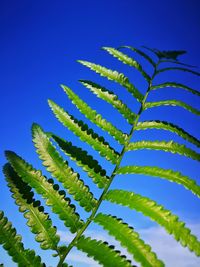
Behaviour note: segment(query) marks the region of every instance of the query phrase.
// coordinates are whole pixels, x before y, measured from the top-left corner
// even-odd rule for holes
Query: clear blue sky
[[[60,125],[53,116],[47,104],[47,99],[50,98],[78,116],[79,114],[58,86],[65,83],[107,118],[112,114],[107,104],[105,109],[101,110],[102,102],[98,101],[90,94],[78,83],[78,79],[90,79],[94,81],[104,81],[76,62],[77,59],[84,59],[127,72],[131,80],[140,86],[140,80],[131,74],[130,69],[126,68],[104,52],[99,49],[103,46],[111,46],[130,45],[137,46],[144,45],[162,50],[188,50],[187,54],[181,58],[183,62],[200,66],[200,52],[199,48],[200,38],[200,0],[166,0],[160,1],[136,0],[58,1],[0,0],[0,84],[1,96],[0,115],[1,127],[0,150],[0,167],[5,163],[4,150],[13,150],[39,168],[42,168],[32,144],[30,129],[32,122],[37,122],[46,130],[55,132],[63,137],[70,139],[78,145],[82,144]],[[163,181],[154,178],[129,176],[125,182],[125,177],[117,180],[118,185],[153,198],[178,214],[184,219],[190,223],[196,222],[200,224],[199,210],[200,206],[196,198],[184,189]],[[198,175],[200,168],[198,163],[180,156],[144,151],[129,155],[124,163],[126,165],[143,160],[143,165],[150,164],[168,168],[179,169],[184,173],[190,175],[195,179],[199,179]],[[24,230],[24,221],[14,205],[2,174],[0,182],[0,206],[21,234]],[[169,118],[178,123],[192,134],[200,138],[199,121],[195,116],[174,108]],[[200,109],[199,99],[186,93],[181,96],[181,90],[169,91],[167,98],[176,97]],[[190,75],[183,75],[177,74],[169,77],[186,83],[199,90],[199,79]],[[113,114],[111,121],[126,131],[126,126],[125,122]],[[5,261],[5,266],[14,266],[0,249],[0,263]],[[136,225],[145,228],[149,224],[140,216]],[[25,235],[26,247],[31,247],[33,238],[28,236],[28,231]],[[124,90],[120,93],[122,98],[131,105],[136,102],[131,102]],[[165,114],[167,108],[153,114],[158,117]],[[158,139],[154,132],[148,139]],[[179,141],[195,149],[196,148],[175,137]],[[164,94],[154,94],[161,99]],[[147,113],[142,119],[149,118]],[[49,255],[44,253],[45,260]],[[105,86],[111,84],[105,81]],[[61,224],[59,230],[64,230]],[[127,219],[131,222],[131,215]],[[162,138],[168,137],[165,133]],[[110,170],[110,164],[106,167]],[[169,135],[172,139],[174,135]]]

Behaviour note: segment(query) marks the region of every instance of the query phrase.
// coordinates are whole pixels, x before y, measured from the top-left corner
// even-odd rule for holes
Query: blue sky
[[[128,129],[126,122],[106,104],[102,110],[102,101],[97,99],[78,83],[78,79],[91,79],[113,89],[133,110],[137,107],[137,103],[129,97],[125,90],[99,77],[76,62],[77,59],[83,59],[104,65],[125,72],[138,87],[143,87],[143,81],[138,73],[117,61],[100,49],[103,46],[117,47],[121,45],[132,45],[137,47],[144,45],[162,50],[185,50],[189,52],[181,58],[186,63],[199,66],[200,53],[199,49],[200,37],[200,2],[196,0],[180,0],[172,1],[144,0],[136,1],[132,0],[88,1],[27,1],[1,0],[0,5],[0,59],[1,120],[0,157],[0,167],[5,163],[4,150],[13,150],[38,168],[42,168],[32,143],[30,129],[33,122],[37,122],[47,131],[53,131],[61,136],[73,141],[77,145],[82,146],[81,142],[59,124],[53,116],[47,104],[47,99],[52,99],[75,115],[84,119],[64,94],[59,84],[66,84],[114,124],[124,131]],[[196,234],[200,234],[200,218],[199,213],[200,205],[198,199],[183,188],[168,182],[154,178],[130,175],[116,178],[112,187],[119,187],[139,193],[152,198],[175,212],[193,228]],[[198,174],[200,170],[199,163],[183,157],[166,153],[145,151],[140,151],[128,154],[121,164],[128,165],[132,164],[155,165],[181,171],[199,182]],[[0,207],[14,224],[19,233],[23,234],[26,247],[34,247],[47,262],[49,257],[48,252],[41,252],[38,245],[33,243],[34,237],[24,230],[24,219],[15,206],[8,190],[2,173],[0,183]],[[184,128],[196,137],[200,138],[199,128],[199,119],[194,115],[180,109],[165,107],[142,115],[142,120],[155,118],[160,119],[168,119]],[[155,225],[141,215],[112,205],[109,211],[126,217],[129,223],[141,231],[154,229]],[[199,98],[177,89],[153,93],[149,100],[177,98],[200,109]],[[146,132],[137,133],[134,140],[143,139],[155,140],[162,138],[168,140],[173,139],[199,151],[195,147],[172,134],[160,133],[153,131],[147,136]],[[198,90],[200,79],[189,74],[183,74],[176,72],[175,74],[163,75],[160,80],[170,79],[185,83]],[[178,249],[179,260],[185,254],[184,267],[197,266],[200,262],[183,249]],[[15,266],[0,248],[0,262],[4,262],[6,266]],[[168,267],[177,257],[172,249],[169,259]],[[76,262],[72,261],[75,266],[89,266],[93,263],[83,262]],[[90,150],[93,155],[100,160],[102,164],[107,163],[98,154]],[[53,219],[60,231],[64,231],[63,225],[56,221],[56,215]],[[103,235],[102,229],[92,225],[90,232],[99,231]],[[115,142],[105,134],[106,138],[115,146]],[[112,171],[112,165],[106,164],[108,171]],[[151,72],[149,66],[145,63],[144,68]],[[88,181],[95,194],[99,194]],[[165,244],[171,246],[167,238]],[[108,204],[104,204],[103,208],[108,208]],[[73,252],[78,259],[77,252]],[[54,266],[55,262],[48,262]],[[87,176],[82,172],[83,178]],[[156,228],[159,234],[160,229]]]

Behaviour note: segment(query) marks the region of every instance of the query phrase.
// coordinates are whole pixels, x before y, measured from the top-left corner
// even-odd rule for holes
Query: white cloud
[[[164,229],[160,227],[153,227],[145,229],[141,230],[138,230],[141,236],[147,243],[151,244],[152,249],[156,252],[160,259],[162,259],[165,263],[166,267],[174,266],[179,267],[199,267],[200,265],[200,259],[196,257],[196,255],[188,250],[187,248],[183,248],[178,242],[174,240],[173,236],[170,235],[166,233]],[[193,231],[196,235],[200,235],[200,225],[198,224],[194,224],[189,226]]]
[[[77,266],[80,266],[80,262],[82,264],[86,264],[86,266],[91,267],[99,267],[99,264],[97,263],[92,259],[88,257],[87,256],[87,255],[78,251],[76,252],[74,252],[70,253],[67,259],[69,260],[67,261],[71,261],[77,263]]]
[[[165,266],[168,267],[174,266],[179,267],[200,267],[200,258],[196,257],[196,255],[188,250],[187,248],[183,248],[178,242],[174,240],[173,236],[166,233],[164,229],[158,226],[151,227],[144,229],[137,229],[138,232],[143,240],[147,243],[151,245],[153,251],[157,254],[159,258],[165,262]],[[72,250],[67,259],[73,262],[79,266],[97,267],[99,265],[89,258],[84,253],[77,251],[73,252]],[[89,230],[85,232],[85,235],[99,240],[103,240],[108,242],[111,244],[115,245],[116,249],[119,249],[119,243],[106,233],[107,232],[101,231]],[[70,234],[63,231],[59,231],[60,236],[62,241],[69,243],[72,239],[74,235]],[[189,227],[193,233],[200,237],[200,224],[190,224]],[[125,249],[120,248],[121,252],[130,258],[130,256]],[[138,262],[136,266],[139,266]]]
[[[75,235],[69,232],[65,231],[58,230],[57,232],[60,237],[60,240],[63,242],[70,243],[74,237]]]

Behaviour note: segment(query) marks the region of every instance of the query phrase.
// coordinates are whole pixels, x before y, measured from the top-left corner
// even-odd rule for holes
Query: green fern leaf
[[[111,91],[97,84],[90,81],[82,80],[80,80],[81,83],[98,97],[104,100],[109,103],[115,108],[124,116],[130,124],[133,124],[136,117],[136,114],[132,111],[120,100],[119,100],[117,95],[116,95]]]
[[[92,70],[104,77],[105,77],[110,80],[114,81],[118,83],[124,87],[140,102],[142,102],[144,96],[140,93],[140,92],[134,85],[130,83],[128,78],[123,74],[116,71],[111,70],[99,65],[86,61],[79,60],[78,62]]]
[[[130,261],[126,260],[126,256],[121,256],[119,252],[114,250],[114,246],[109,246],[107,242],[97,241],[97,240],[82,236],[76,243],[76,247],[80,250],[86,253],[90,257],[97,261],[105,267],[109,267],[113,266],[118,267],[133,267]]]
[[[190,92],[195,95],[196,95],[200,96],[200,92],[189,87],[183,84],[174,82],[167,82],[165,83],[159,84],[152,86],[151,85],[151,90],[155,90],[161,88],[165,88],[169,87],[176,88],[180,88]]]
[[[24,213],[24,216],[27,220],[27,224],[31,229],[31,230],[36,236],[36,241],[41,243],[41,249],[50,249],[57,250],[57,245],[59,241],[59,237],[56,233],[56,228],[52,226],[52,222],[48,215],[43,212],[43,207],[33,198],[33,194],[30,187],[25,183],[21,179],[13,169],[10,164],[6,164],[3,170],[5,175],[13,197],[17,201],[15,202],[19,207],[19,211]]]
[[[181,128],[176,125],[173,124],[165,121],[154,120],[156,121],[148,121],[138,122],[134,129],[137,130],[155,129],[167,130],[172,132],[178,135],[184,139],[194,144],[198,147],[200,147],[200,140],[199,140],[188,133]]]
[[[24,249],[23,243],[21,241],[21,236],[17,235],[16,233],[16,229],[11,227],[13,226],[12,225],[4,215],[4,214],[1,210],[0,213],[0,244],[2,244],[4,249],[8,251],[8,253],[12,258],[14,262],[18,263],[19,267],[29,266],[34,267],[40,267],[44,266],[41,262],[41,258],[38,256],[36,256],[34,250]]]
[[[102,48],[114,57],[116,58],[125,64],[135,68],[141,73],[146,80],[148,82],[149,82],[151,78],[150,77],[143,69],[141,65],[135,60],[127,55],[111,47],[104,47]]]
[[[155,107],[164,106],[178,106],[183,108],[194,114],[199,116],[200,114],[200,110],[198,110],[187,104],[181,101],[175,100],[163,100],[165,101],[150,102],[146,102],[144,106],[144,110],[147,109]]]
[[[75,119],[66,112],[60,107],[52,101],[49,100],[49,104],[52,110],[58,119],[63,125],[67,127],[83,141],[86,142],[99,152],[101,156],[105,157],[108,160],[115,164],[117,163],[119,156],[118,152],[111,148],[107,142],[105,142],[103,137],[99,137],[93,130],[88,128],[88,126],[81,121],[79,121]]]
[[[62,87],[68,96],[72,101],[73,104],[78,108],[80,112],[86,116],[89,120],[98,126],[102,129],[107,132],[116,139],[119,143],[123,145],[125,144],[128,137],[127,134],[122,133],[122,132],[105,119],[88,105],[74,93],[71,89],[66,86],[62,85],[61,87]]]
[[[71,200],[67,199],[56,190],[57,186],[47,181],[47,179],[42,175],[40,171],[36,170],[29,164],[13,152],[9,151],[6,151],[6,156],[9,161],[14,169],[24,182],[28,184],[35,189],[37,193],[42,195],[43,198],[46,199],[46,204],[52,207],[52,211],[59,215],[60,219],[64,221],[66,226],[70,228],[71,232],[75,232],[83,225],[82,221],[80,221],[79,216],[75,211],[74,205],[70,205],[70,201]]]
[[[172,141],[167,142],[163,141],[138,141],[140,142],[135,142],[129,143],[129,144],[126,149],[126,151],[138,150],[142,149],[161,150],[167,152],[180,154],[198,161],[200,161],[200,154],[189,148],[183,145],[181,145]]]
[[[154,67],[156,66],[156,64],[152,59],[152,58],[147,55],[147,54],[140,50],[132,46],[121,46],[117,49],[123,48],[127,48],[137,53],[143,57]]]
[[[163,206],[159,205],[151,199],[147,198],[135,193],[122,190],[110,190],[105,196],[105,200],[107,200],[121,205],[126,206],[139,212],[141,212],[146,216],[150,217],[153,220],[165,228],[169,234],[172,234],[177,241],[180,241],[181,245],[185,247],[186,246],[198,256],[200,256],[200,243],[195,236],[191,234],[189,229],[184,226],[185,224],[178,220],[178,216],[174,215],[168,210],[164,209]]]
[[[182,185],[200,198],[200,186],[196,184],[196,182],[188,177],[183,175],[179,172],[176,172],[172,170],[168,169],[163,169],[158,167],[146,166],[122,166],[124,167],[120,167],[116,172],[116,174],[139,174],[152,176],[166,179],[172,182],[174,182]]]
[[[73,169],[69,167],[64,159],[60,155],[56,150],[56,149],[51,142],[48,136],[44,132],[39,125],[33,123],[32,129],[33,141],[34,143],[40,158],[43,160],[43,164],[47,169],[57,180],[63,184],[64,188],[68,190],[69,194],[73,195],[75,200],[79,201],[80,205],[85,208],[86,211],[90,211],[96,206],[97,202],[94,198],[92,193],[90,192],[88,187],[84,185],[84,181],[79,178],[79,174],[73,171]]]
[[[185,72],[191,73],[195,75],[200,76],[200,73],[189,69],[188,68],[176,67],[166,67],[168,68],[164,68],[157,70],[157,71],[156,75],[162,73],[162,72],[171,71],[177,70]]]
[[[164,265],[162,261],[158,260],[155,253],[151,251],[151,247],[149,245],[145,244],[143,240],[141,240],[138,233],[134,231],[134,229],[129,226],[119,218],[104,214],[100,213],[95,217],[94,221],[102,226],[103,226],[104,229],[108,230],[109,234],[115,237],[116,240],[120,241],[121,245],[127,249],[133,256],[135,260],[141,263],[141,266],[150,267],[163,267]]]
[[[108,176],[106,176],[106,172],[99,164],[97,160],[94,160],[92,156],[87,153],[87,151],[83,150],[80,148],[73,145],[72,144],[72,143],[65,140],[55,135],[52,135],[52,137],[57,143],[64,153],[77,163],[77,165],[82,167],[84,171],[86,171],[88,175],[88,176],[92,178],[94,183],[98,185],[99,188],[105,188],[109,180]]]

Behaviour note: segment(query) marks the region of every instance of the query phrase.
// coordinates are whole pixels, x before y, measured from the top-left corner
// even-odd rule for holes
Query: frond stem
[[[136,117],[127,139],[127,141],[122,150],[119,157],[118,162],[115,167],[111,175],[108,183],[101,195],[98,201],[91,214],[83,226],[77,233],[73,240],[71,242],[66,249],[66,251],[60,256],[60,260],[57,266],[58,267],[62,267],[62,265],[64,261],[68,254],[75,245],[77,241],[82,235],[87,228],[93,220],[104,198],[104,197],[108,191],[111,184],[114,178],[115,178],[116,172],[120,166],[122,159],[126,149],[127,144],[129,143],[133,135],[134,131],[139,119],[142,112],[143,112],[145,103],[152,86],[152,82],[157,72],[157,68],[160,63],[160,59],[155,66],[153,75],[152,76],[149,82],[147,90],[142,101],[141,106]]]

